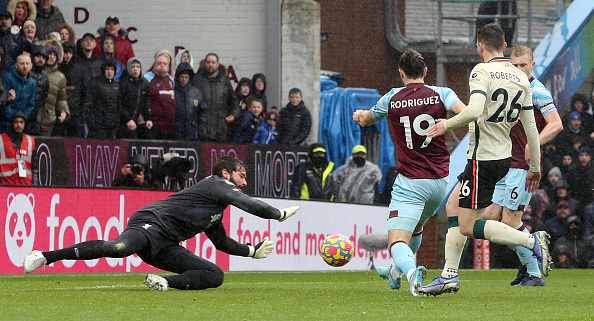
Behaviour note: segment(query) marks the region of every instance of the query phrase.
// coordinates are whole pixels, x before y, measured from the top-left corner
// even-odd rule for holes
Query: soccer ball
[[[354,253],[354,248],[352,243],[346,236],[339,234],[333,234],[326,237],[322,243],[320,247],[320,252],[323,259],[328,265],[335,267],[340,267],[346,265],[351,259]]]

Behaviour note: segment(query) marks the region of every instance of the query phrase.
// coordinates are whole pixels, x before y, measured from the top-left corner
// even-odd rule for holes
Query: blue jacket
[[[274,129],[266,120],[261,120],[256,134],[253,139],[252,143],[257,144],[274,144],[276,140],[278,133],[275,125]]]
[[[258,121],[250,110],[244,110],[240,115],[237,121],[237,126],[234,133],[233,142],[236,143],[251,143],[258,129]]]
[[[35,96],[36,82],[34,79],[21,77],[17,72],[15,67],[13,64],[6,73],[2,76],[4,85],[7,92],[11,89],[14,89],[17,97],[3,109],[0,115],[0,132],[6,131],[10,126],[11,122],[10,122],[12,114],[17,111],[23,112],[29,121],[32,112],[35,106]]]

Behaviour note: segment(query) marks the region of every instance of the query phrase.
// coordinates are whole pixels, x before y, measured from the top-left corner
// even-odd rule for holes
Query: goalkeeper
[[[266,238],[256,245],[242,244],[227,236],[223,223],[223,212],[228,205],[232,205],[252,214],[265,219],[275,219],[282,222],[297,212],[297,206],[280,210],[244,194],[240,189],[246,185],[246,172],[245,165],[235,157],[221,157],[213,167],[213,175],[165,199],[146,205],[132,215],[128,222],[128,226],[116,239],[107,241],[99,240],[86,241],[60,250],[44,252],[34,251],[25,258],[23,265],[25,273],[30,273],[36,269],[60,260],[87,260],[105,257],[122,258],[136,253],[143,261],[157,268],[179,274],[163,277],[152,274],[147,275],[144,282],[151,290],[165,291],[169,288],[185,290],[199,290],[221,286],[224,280],[224,271],[215,264],[197,256],[178,244],[202,232],[206,234],[218,250],[234,255],[259,259],[266,258],[274,248],[273,242]]]

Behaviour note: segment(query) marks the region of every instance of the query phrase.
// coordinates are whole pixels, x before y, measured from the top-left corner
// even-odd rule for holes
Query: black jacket
[[[90,128],[95,128],[112,129],[118,127],[120,120],[120,87],[118,82],[113,79],[108,81],[103,75],[94,79],[91,85],[89,97],[91,102],[88,112],[87,122]]]
[[[30,121],[39,124],[41,123],[42,114],[45,108],[46,101],[49,91],[50,85],[48,77],[43,73],[41,68],[34,67],[29,74],[29,78],[36,80],[35,95],[35,106],[33,111],[30,116]]]
[[[65,75],[67,82],[66,91],[68,99],[67,100],[71,119],[79,121],[84,114],[85,116],[87,106],[85,106],[86,96],[91,80],[90,75],[84,65],[73,60],[61,63],[58,69]]]
[[[192,80],[192,84],[200,90],[206,103],[206,108],[204,112],[199,115],[199,140],[210,141],[224,142],[228,141],[228,126],[225,120],[226,116],[233,115],[236,119],[239,115],[239,107],[237,106],[235,94],[229,79],[225,74],[225,68],[220,66],[216,78],[208,78],[208,70],[204,69],[199,69],[197,74]]]
[[[121,115],[120,124],[124,126],[131,120],[138,122],[139,115],[142,114],[145,121],[151,120],[151,113],[149,105],[149,82],[141,75],[138,80],[133,77],[126,71],[120,80],[121,110]]]
[[[278,135],[277,140],[277,144],[290,145],[299,145],[306,139],[310,132],[312,121],[310,113],[303,103],[302,101],[298,106],[292,106],[290,103],[280,111],[278,124],[277,125]]]
[[[328,162],[328,165],[323,169],[321,171],[315,168],[310,161],[300,164],[295,168],[295,172],[293,176],[291,196],[295,198],[317,200],[323,200],[332,201],[336,192],[336,185],[333,178],[332,171],[334,166],[334,162]]]
[[[172,125],[170,134],[172,139],[179,140],[198,140],[198,122],[199,116],[206,108],[201,91],[190,84],[182,87],[180,83],[176,79],[175,88],[176,112],[175,119]]]

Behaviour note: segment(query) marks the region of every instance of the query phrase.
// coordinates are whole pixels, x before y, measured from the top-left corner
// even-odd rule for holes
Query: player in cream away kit
[[[426,275],[426,267],[415,265],[413,258],[421,244],[423,227],[427,220],[433,215],[445,196],[448,182],[449,168],[449,152],[446,146],[444,137],[430,138],[426,133],[435,123],[435,119],[447,117],[447,111],[459,112],[465,107],[454,92],[448,88],[429,86],[424,83],[427,68],[421,55],[410,48],[401,57],[399,63],[399,72],[405,87],[393,89],[381,98],[371,110],[358,110],[353,113],[353,120],[362,126],[368,126],[386,117],[391,122],[399,159],[397,170],[399,174],[394,182],[388,220],[389,250],[395,263],[389,267],[378,267],[377,271],[379,275],[388,280],[392,289],[399,289],[403,273],[409,282],[409,292],[414,296],[418,296],[418,290]]]
[[[245,165],[236,158],[227,156],[219,159],[213,167],[213,174],[194,185],[170,196],[166,199],[154,202],[143,207],[131,216],[126,229],[115,239],[107,241],[101,240],[87,241],[54,251],[34,251],[25,258],[23,265],[25,273],[31,273],[36,269],[60,260],[87,260],[105,257],[122,258],[136,253],[145,262],[155,267],[179,274],[163,277],[152,274],[147,275],[144,282],[151,290],[166,291],[170,288],[185,290],[198,290],[220,286],[224,279],[223,270],[215,264],[196,255],[179,244],[201,232],[205,233],[218,250],[233,255],[262,259],[272,252],[274,245],[267,237],[257,245],[241,244],[227,236],[223,223],[223,212],[230,204],[261,218],[283,221],[296,213],[298,206],[280,210],[265,203],[245,195],[240,189],[247,184],[245,180],[246,174]]]
[[[479,64],[471,71],[469,79],[470,97],[468,106],[457,115],[447,120],[440,119],[427,134],[431,137],[437,137],[452,129],[468,124],[469,128],[470,143],[467,152],[468,163],[463,173],[458,176],[459,181],[447,202],[448,230],[446,237],[445,257],[446,261],[441,275],[434,279],[432,283],[419,289],[419,293],[435,295],[459,290],[458,264],[467,237],[489,240],[500,244],[525,247],[532,250],[533,255],[541,262],[548,260],[548,235],[543,231],[530,234],[523,233],[501,222],[481,219],[486,207],[490,206],[495,186],[508,173],[511,163],[512,143],[510,137],[510,129],[520,120],[523,124],[531,157],[525,187],[529,193],[537,188],[540,177],[540,153],[538,133],[534,117],[530,84],[526,75],[512,64],[509,58],[502,57],[506,48],[503,31],[496,24],[488,24],[480,29],[477,34],[477,51],[483,62]]]
[[[510,135],[512,142],[512,163],[507,175],[497,183],[491,204],[485,212],[484,218],[497,220],[501,218],[503,223],[525,233],[530,233],[522,222],[522,215],[531,198],[532,194],[524,189],[529,166],[525,159],[525,148],[527,141],[522,124],[518,123],[511,130]],[[556,136],[563,128],[562,123],[551,96],[543,84],[531,75],[535,64],[531,49],[524,46],[514,46],[511,55],[512,64],[525,73],[529,79],[534,107],[534,113],[539,133],[540,146],[544,145]],[[510,285],[525,286],[545,286],[544,276],[548,276],[551,267],[549,257],[546,265],[539,265],[529,249],[516,246],[510,246],[517,254],[522,264],[517,276]]]

